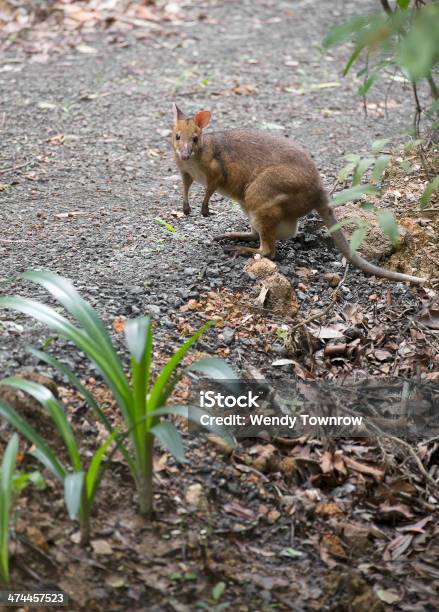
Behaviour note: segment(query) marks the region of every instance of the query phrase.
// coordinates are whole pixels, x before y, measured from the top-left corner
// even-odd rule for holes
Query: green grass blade
[[[47,409],[66,445],[74,470],[79,472],[82,468],[82,465],[76,441],[70,424],[62,408],[51,393],[49,389],[38,383],[18,377],[11,377],[1,380],[0,384],[8,385],[21,390],[29,394],[33,397]]]
[[[70,518],[73,519],[77,518],[80,510],[82,497],[82,493],[84,482],[84,471],[76,471],[67,475],[64,481],[64,496],[67,510]]]
[[[95,363],[113,393],[116,400],[119,404],[124,417],[128,424],[131,420],[132,400],[127,379],[122,369],[113,367],[113,363],[106,358],[98,345],[82,330],[77,328],[52,308],[44,304],[30,299],[15,296],[0,298],[0,308],[11,308],[30,316],[46,325],[57,332],[64,338],[74,343],[76,347],[85,353],[93,363]]]
[[[104,425],[110,433],[113,431],[112,425],[96,401],[93,396],[69,367],[54,357],[44,352],[33,347],[27,347],[28,352],[34,356],[39,360],[44,362],[58,371],[65,376],[73,387],[75,387],[93,411],[95,415]]]
[[[113,346],[105,325],[91,305],[83,299],[70,281],[63,277],[48,271],[27,271],[22,276],[26,279],[41,285],[55,297],[64,307],[80,324],[88,336],[100,347],[103,354],[111,365],[115,375],[120,379],[120,383],[128,390],[128,383],[119,357]]]
[[[131,439],[133,444],[137,468],[137,474],[144,473],[147,469],[148,458],[147,453],[147,446],[145,443],[146,432],[149,424],[147,419],[142,419],[146,412],[146,400],[148,391],[150,370],[152,355],[152,327],[149,317],[143,317],[125,322],[125,336],[127,345],[131,355],[131,383],[133,402],[133,418],[132,423],[139,423],[131,432]]]
[[[185,370],[185,372],[198,372],[204,374],[207,378],[221,382],[231,390],[236,392],[240,388],[239,378],[235,371],[222,359],[215,357],[206,357],[190,364]]]
[[[110,434],[114,432],[113,426],[89,390],[84,386],[76,375],[64,364],[54,357],[33,347],[27,347],[28,351],[37,358],[51,366],[67,377],[69,381],[78,391],[83,397],[95,414],[95,417],[102,422]],[[120,449],[132,473],[134,474],[135,468],[134,462],[125,445],[121,444]]]
[[[203,415],[208,415],[208,413],[195,406],[172,405],[155,409],[151,414],[155,418],[161,416],[172,415],[181,416],[199,425],[200,425],[200,420]],[[233,435],[231,435],[226,427],[219,425],[213,424],[210,426],[202,426],[225,439],[230,445],[235,446],[236,444]]]
[[[13,479],[16,463],[16,457],[18,450],[18,436],[14,433],[8,443],[5,451],[3,457],[0,470],[0,548],[0,577],[6,585],[9,581],[9,527],[10,513],[12,505],[13,485]]]
[[[25,420],[21,418],[15,410],[5,402],[0,399],[0,416],[4,417],[14,427],[19,431],[33,444],[39,452],[39,456],[34,453],[41,462],[63,483],[66,471],[62,464],[40,436]],[[44,461],[41,460],[40,456],[44,457]]]
[[[110,338],[102,321],[99,317],[96,312],[80,295],[69,280],[54,273],[47,271],[34,271],[30,270],[22,274],[22,277],[26,279],[41,285],[57,299],[72,316],[79,322],[86,332],[101,348],[106,349],[112,352],[113,348]]]
[[[69,280],[48,271],[29,271],[21,275],[25,278],[41,285],[47,289],[81,325],[85,332],[94,343],[100,347],[102,354],[111,366],[112,376],[119,381],[121,392],[129,395],[129,386],[119,357],[113,346],[110,338],[103,322],[92,307],[81,296]]]
[[[99,475],[103,459],[107,450],[118,434],[115,430],[98,448],[93,457],[86,474],[86,495],[89,507],[91,506],[98,484],[100,480]],[[114,450],[118,449],[116,444],[116,446]]]
[[[331,199],[330,204],[333,208],[349,201],[354,201],[363,198],[364,195],[376,195],[380,192],[376,188],[371,185],[360,184],[350,188],[341,191],[336,193]]]
[[[215,322],[209,321],[190,337],[171,357],[163,368],[158,376],[152,389],[148,403],[148,411],[155,410],[163,400],[162,393],[163,390],[176,369],[183,359],[188,351],[204,332],[212,326]]]

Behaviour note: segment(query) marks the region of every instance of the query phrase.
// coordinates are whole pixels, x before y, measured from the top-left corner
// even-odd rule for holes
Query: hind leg
[[[233,251],[244,254],[259,254],[270,259],[274,259],[276,254],[276,239],[275,235],[266,232],[261,235],[260,233],[260,244],[259,248],[255,248],[242,246],[232,246],[223,248],[226,251]]]
[[[258,239],[258,235],[256,231],[250,232],[235,232],[227,233],[213,237],[215,238],[212,239],[216,241],[224,239],[228,240],[245,241],[252,242],[250,241],[255,241]]]
[[[276,254],[276,244],[279,219],[281,212],[276,205],[268,207],[258,215],[252,215],[252,227],[254,228],[252,236],[259,235],[259,248],[248,247],[244,246],[236,246],[226,247],[227,250],[245,254],[257,254],[274,259]]]

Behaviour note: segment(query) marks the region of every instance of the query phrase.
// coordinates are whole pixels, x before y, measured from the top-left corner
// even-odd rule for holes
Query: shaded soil
[[[396,84],[391,90],[386,111],[382,101],[388,84],[373,90],[368,117],[364,117],[355,82],[339,79],[347,48],[322,56],[318,47],[329,26],[356,8],[354,3],[261,2],[205,2],[186,7],[187,24],[164,24],[162,33],[141,41],[134,35],[84,34],[84,41],[96,53],[64,50],[38,62],[18,44],[7,47],[0,64],[1,294],[18,293],[47,300],[45,293],[19,279],[18,273],[31,268],[49,269],[70,278],[113,329],[115,341],[123,345],[117,321],[149,312],[155,321],[158,366],[187,334],[213,315],[223,318],[219,327],[209,331],[196,346],[198,352],[223,356],[239,371],[255,366],[271,381],[291,377],[342,380],[346,377],[434,375],[438,344],[430,332],[412,323],[432,294],[400,284],[387,284],[350,269],[332,316],[364,331],[363,351],[331,362],[322,358],[324,342],[295,351],[278,333],[281,319],[251,309],[252,282],[243,271],[245,259],[232,257],[210,239],[216,234],[247,227],[238,207],[215,194],[208,220],[200,216],[201,188],[192,187],[193,213],[188,219],[180,215],[179,181],[168,144],[174,99],[187,112],[209,107],[213,113],[212,128],[248,126],[272,129],[305,145],[312,153],[329,189],[343,162],[341,156],[348,152],[367,153],[373,140],[403,131],[412,115],[410,99]],[[67,521],[58,486],[49,479],[46,493],[26,492],[19,503],[13,586],[31,588],[54,583],[72,594],[74,610],[194,610],[200,601],[216,609],[211,589],[221,581],[227,585],[221,600],[232,610],[435,610],[438,606],[437,496],[405,449],[392,442],[342,443],[328,449],[321,441],[299,441],[288,447],[245,441],[230,459],[202,439],[188,435],[189,465],[183,468],[156,452],[157,518],[149,524],[137,515],[134,487],[122,462],[115,461],[99,496],[92,539],[110,543],[110,555],[78,547],[77,525]],[[341,258],[316,217],[304,220],[297,240],[279,245],[279,268],[297,287],[303,318],[330,303],[332,291],[323,277],[325,272],[344,273]],[[38,367],[25,353],[25,344],[41,346],[51,333],[14,312],[0,312],[0,375]],[[60,392],[85,449],[95,447],[97,431],[82,404],[59,380]],[[64,342],[56,339],[50,349],[64,358],[106,403],[109,416],[118,419],[88,364]],[[437,470],[437,441],[418,449],[427,468]],[[192,506],[186,494],[198,483],[203,493]],[[356,304],[364,318],[354,320],[345,309]],[[295,361],[279,368],[271,364],[282,357]],[[371,467],[365,474],[352,462],[355,458]],[[275,457],[274,463],[254,460],[267,453]],[[336,450],[352,461],[337,463]],[[176,232],[167,232],[160,219],[172,224]],[[413,353],[397,353],[402,342]]]

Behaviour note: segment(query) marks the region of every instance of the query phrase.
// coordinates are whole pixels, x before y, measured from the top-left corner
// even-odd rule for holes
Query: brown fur
[[[192,118],[187,118],[174,104],[174,124],[172,139],[175,160],[182,176],[183,186],[183,211],[187,214],[191,213],[188,198],[189,189],[193,181],[204,184],[206,188],[201,210],[204,217],[209,215],[209,201],[214,192],[218,192],[238,202],[248,217],[252,228],[251,233],[230,233],[217,237],[235,240],[251,241],[259,238],[259,248],[238,246],[233,249],[245,253],[257,253],[271,258],[275,257],[277,240],[296,236],[298,220],[313,210],[317,210],[328,228],[336,224],[337,220],[328,202],[328,198],[316,166],[305,149],[285,138],[277,137],[266,132],[249,129],[239,129],[203,134],[203,128],[210,122],[210,113],[202,110]],[[338,230],[331,234],[339,250],[350,262],[367,273],[397,281],[408,281],[419,284],[427,280],[399,273],[373,265],[356,254],[352,254],[342,231]]]

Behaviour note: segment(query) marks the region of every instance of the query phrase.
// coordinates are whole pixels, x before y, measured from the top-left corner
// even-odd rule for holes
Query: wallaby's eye
[[[193,142],[196,143],[198,142],[198,136],[194,136],[193,138]]]
[[[181,139],[181,135],[177,133],[176,136],[176,140],[180,140]]]

